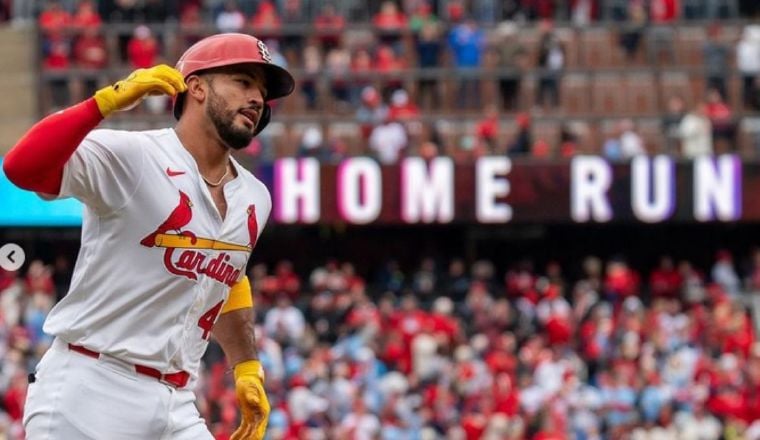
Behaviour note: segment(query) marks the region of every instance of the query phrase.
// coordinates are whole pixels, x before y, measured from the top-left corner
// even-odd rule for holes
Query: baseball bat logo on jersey
[[[186,277],[193,280],[197,280],[199,275],[204,274],[216,280],[229,286],[233,285],[239,277],[240,269],[236,269],[228,263],[230,256],[227,252],[250,252],[255,245],[258,234],[258,226],[255,214],[255,206],[250,204],[247,210],[248,218],[247,223],[250,241],[248,245],[226,242],[208,238],[198,237],[191,231],[182,229],[192,220],[192,208],[193,204],[185,192],[179,191],[180,200],[178,204],[169,215],[167,219],[152,232],[140,241],[141,245],[148,247],[159,247],[165,249],[163,261],[166,268],[172,274]],[[209,260],[207,255],[196,250],[217,250],[222,252]],[[184,249],[175,262],[173,256],[176,249]]]

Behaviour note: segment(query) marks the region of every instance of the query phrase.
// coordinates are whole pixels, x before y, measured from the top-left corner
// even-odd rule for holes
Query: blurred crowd
[[[760,439],[760,350],[748,305],[760,293],[760,248],[737,259],[728,251],[719,251],[705,270],[664,255],[647,270],[631,267],[623,257],[585,257],[577,270],[551,261],[540,267],[528,258],[503,267],[498,262],[422,259],[417,267],[404,272],[394,260],[372,274],[360,275],[350,261],[327,260],[322,266],[297,269],[288,261],[253,265],[249,272],[256,298],[258,352],[267,373],[266,385],[272,408],[267,439],[461,439],[465,440],[660,439]],[[68,260],[59,257],[51,267],[35,259],[23,273],[0,273],[0,437],[19,439],[27,374],[51,341],[40,329],[48,310],[65,291],[71,273]],[[237,424],[236,397],[221,349],[212,341],[203,363],[197,403],[217,440],[228,439]]]
[[[568,1],[546,0],[429,0],[436,14],[450,17],[451,12],[467,9],[481,23],[493,23],[503,20],[521,20],[554,19],[569,21],[579,25],[594,21],[607,20],[620,20],[627,15],[627,0],[574,0]],[[216,14],[225,8],[226,0],[97,0],[99,13],[111,22],[137,20],[177,20],[188,7],[196,7],[208,15]],[[748,16],[758,13],[758,5],[751,0],[656,0],[647,3],[648,7],[656,11],[657,16],[673,17],[685,20],[699,20]],[[325,0],[274,0],[278,13],[286,15],[291,22],[301,22],[314,19]],[[31,19],[44,5],[47,0],[3,0],[0,4],[2,20],[20,20]],[[332,4],[352,21],[369,20],[382,6],[383,0],[369,0],[361,3],[351,0],[330,0]],[[262,0],[238,0],[242,12],[248,16],[255,14]],[[420,0],[402,0],[398,3],[408,14],[416,7]],[[68,9],[74,9],[77,0],[60,0]]]
[[[352,155],[370,155],[387,164],[409,155],[449,155],[465,161],[484,154],[505,154],[543,159],[565,158],[577,154],[602,154],[613,160],[625,160],[637,154],[669,154],[688,158],[700,154],[736,152],[750,159],[760,156],[760,27],[747,20],[760,14],[757,1],[723,0],[578,0],[565,2],[533,0],[504,2],[492,0],[389,0],[368,2],[296,0],[221,1],[49,0],[21,3],[29,10],[20,14],[36,22],[41,34],[41,66],[46,87],[42,101],[47,114],[91,95],[98,88],[119,78],[130,70],[163,62],[172,64],[183,50],[203,36],[217,32],[251,32],[266,42],[275,63],[292,70],[299,82],[295,96],[276,104],[278,119],[246,152],[255,161],[270,161],[277,157],[303,155],[333,162]],[[168,124],[170,99],[151,97],[118,127],[155,126]],[[622,69],[652,75],[630,98],[620,93],[625,79],[600,96],[595,72],[620,73]],[[681,27],[703,19],[698,48],[679,47]],[[677,84],[652,72],[665,66],[683,75]],[[600,29],[610,33],[601,47],[592,46],[588,36]],[[612,61],[604,65],[588,64],[598,50]],[[579,74],[591,81],[575,91],[572,84]]]

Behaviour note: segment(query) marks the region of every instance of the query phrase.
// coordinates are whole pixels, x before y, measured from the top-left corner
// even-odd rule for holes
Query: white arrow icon
[[[9,243],[0,247],[0,267],[7,271],[16,271],[24,264],[25,258],[25,254],[22,248],[18,245],[14,243]]]

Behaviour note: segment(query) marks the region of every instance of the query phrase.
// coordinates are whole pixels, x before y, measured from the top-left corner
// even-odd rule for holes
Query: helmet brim
[[[285,69],[275,64],[263,63],[251,63],[264,70],[265,78],[265,86],[267,93],[266,99],[267,101],[281,98],[289,95],[295,90],[295,81],[291,74]]]

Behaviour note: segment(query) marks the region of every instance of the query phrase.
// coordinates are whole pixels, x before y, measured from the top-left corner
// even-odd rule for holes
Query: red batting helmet
[[[226,33],[211,36],[200,40],[185,51],[176,64],[176,68],[185,78],[201,71],[219,67],[240,64],[254,64],[262,70],[265,77],[266,101],[272,100],[286,96],[293,92],[295,86],[295,82],[291,74],[283,68],[273,64],[269,51],[264,43],[251,35],[235,33]],[[256,135],[268,124],[271,114],[270,106],[265,104],[262,114],[255,130]],[[180,119],[184,97],[183,93],[178,95],[175,101],[173,111],[175,118]]]

